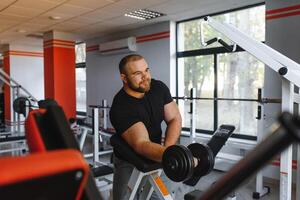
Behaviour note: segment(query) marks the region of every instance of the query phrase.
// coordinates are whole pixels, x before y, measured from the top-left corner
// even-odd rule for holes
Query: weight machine
[[[22,151],[26,151],[27,147],[25,144],[24,129],[21,123],[21,118],[20,112],[25,113],[24,114],[24,117],[26,117],[29,111],[29,105],[35,105],[38,101],[33,95],[15,80],[11,77],[2,69],[0,69],[0,80],[6,85],[10,88],[11,97],[10,98],[13,105],[11,110],[12,114],[12,121],[9,122],[10,130],[5,132],[0,133],[0,145],[10,144],[11,148],[9,149],[0,149],[0,153],[4,153],[11,152],[14,154],[22,154]],[[22,107],[26,110],[19,110],[21,109],[16,105],[20,103],[24,104],[28,104]],[[19,112],[15,112],[15,109],[18,109]]]
[[[114,132],[108,130],[107,124],[108,118],[107,119],[108,113],[108,109],[111,109],[110,108],[107,104],[107,100],[103,99],[102,101],[102,105],[89,105],[89,106],[92,110],[92,124],[89,124],[84,122],[79,124],[81,131],[81,135],[79,139],[79,145],[81,150],[82,150],[86,139],[89,134],[94,137],[93,138],[93,152],[95,153],[87,154],[86,153],[85,158],[93,157],[93,161],[95,165],[99,164],[99,156],[112,153],[112,150],[103,151],[99,152],[100,143],[104,143],[104,137],[110,138],[111,136]],[[102,123],[99,122],[102,117]],[[102,114],[100,116],[100,110]],[[97,133],[99,134],[94,134]]]
[[[83,123],[79,124],[81,131],[79,142],[79,146],[81,151],[83,151],[84,144],[87,137],[92,137],[93,141],[93,152],[91,153],[84,154],[84,158],[92,158],[92,163],[91,163],[94,176],[96,180],[97,185],[101,191],[107,190],[107,188],[112,188],[112,181],[104,176],[114,173],[113,172],[113,168],[112,164],[100,161],[99,157],[106,155],[112,155],[113,149],[109,146],[108,148],[104,149],[106,142],[112,136],[113,132],[107,132],[107,123],[108,109],[110,108],[107,104],[107,100],[102,100],[102,105],[92,105],[88,106],[92,109],[92,124]],[[102,123],[99,122],[102,117]]]
[[[201,40],[204,46],[211,44],[214,42],[218,42],[230,51],[233,51],[237,45],[238,45],[278,73],[282,78],[282,111],[288,111],[293,113],[293,103],[300,103],[300,95],[294,92],[294,86],[300,86],[300,65],[282,54],[263,43],[262,43],[251,38],[231,25],[219,22],[210,17],[205,17],[204,21],[201,25],[201,31],[203,30],[203,24],[206,23],[216,30],[221,33],[233,42],[234,42],[234,46],[229,45],[219,38],[214,38],[205,42],[203,35],[203,32],[201,32]],[[281,154],[280,173],[280,200],[291,200],[292,172],[292,148],[291,146]],[[255,197],[262,197],[266,192],[262,185],[262,175],[260,171],[257,176],[257,183]],[[297,175],[297,185],[299,185],[300,175],[300,165],[298,162]],[[300,199],[300,188],[297,186],[296,199]],[[300,160],[300,153],[298,153],[298,160]],[[300,152],[300,148],[298,146],[298,152]],[[258,127],[262,127],[261,123]],[[262,138],[258,138],[259,142]]]
[[[26,89],[20,84],[6,73],[3,69],[0,69],[0,78],[4,83],[5,84],[10,87],[11,91],[11,102],[14,102],[17,98],[22,97],[26,97],[26,100],[27,98],[29,102],[25,102],[31,105],[37,104],[38,100]],[[16,132],[16,131],[20,132],[21,131],[20,124],[20,114],[18,113],[13,112],[13,116],[12,117],[13,119],[11,123],[13,125],[12,132]],[[28,112],[30,110],[27,110],[27,114]],[[22,92],[23,94],[20,93]]]

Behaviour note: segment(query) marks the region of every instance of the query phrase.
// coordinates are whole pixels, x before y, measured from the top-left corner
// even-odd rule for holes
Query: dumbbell
[[[231,125],[221,125],[213,135],[211,139],[207,144],[201,143],[192,143],[186,147],[182,145],[174,145],[167,148],[164,153],[162,159],[162,163],[163,169],[166,175],[172,180],[176,182],[184,181],[185,184],[190,185],[194,185],[198,182],[201,177],[206,175],[210,173],[214,167],[215,159],[217,154],[230,136],[234,132],[235,127]],[[198,161],[196,165],[195,160],[199,160]]]
[[[169,178],[174,181],[177,182],[185,181],[191,179],[193,175],[199,176],[203,176],[208,174],[213,169],[214,163],[214,158],[213,153],[209,146],[203,143],[192,143],[186,147],[182,145],[174,145],[167,148],[163,154],[162,163],[164,171]],[[196,158],[198,160],[198,164],[194,163]]]

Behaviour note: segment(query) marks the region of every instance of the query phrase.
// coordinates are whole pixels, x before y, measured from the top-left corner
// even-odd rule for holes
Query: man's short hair
[[[135,61],[142,59],[144,59],[144,57],[140,55],[136,54],[131,54],[129,55],[128,55],[122,58],[119,64],[119,68],[120,74],[126,74],[126,69],[125,69],[127,64],[130,62]]]

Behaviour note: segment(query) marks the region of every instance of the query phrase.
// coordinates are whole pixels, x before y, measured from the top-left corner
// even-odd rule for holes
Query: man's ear
[[[127,83],[127,79],[125,74],[120,74],[120,79],[121,77],[122,82]]]

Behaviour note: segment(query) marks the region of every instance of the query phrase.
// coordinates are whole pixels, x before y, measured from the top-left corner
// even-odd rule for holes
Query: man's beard
[[[130,89],[136,92],[143,93],[148,92],[150,90],[151,80],[152,79],[148,79],[143,82],[147,82],[146,87],[139,85],[140,86],[135,86],[129,79],[128,81],[128,85]]]

